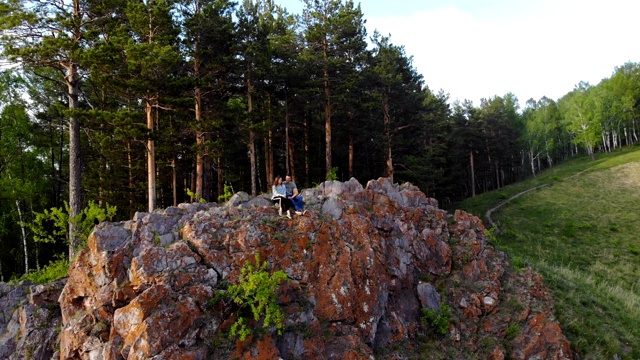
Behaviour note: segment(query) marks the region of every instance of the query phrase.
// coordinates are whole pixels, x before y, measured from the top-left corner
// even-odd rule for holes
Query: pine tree
[[[129,37],[124,48],[127,70],[134,76],[125,83],[127,88],[131,89],[143,101],[146,123],[149,133],[146,145],[147,149],[148,195],[148,212],[155,210],[157,201],[156,176],[155,132],[157,125],[157,120],[155,110],[171,110],[162,104],[161,98],[166,90],[170,88],[171,81],[176,79],[176,73],[180,67],[182,59],[178,51],[178,36],[179,30],[171,14],[176,4],[163,0],[156,0],[145,2],[129,1],[125,12],[127,17],[129,28]]]
[[[236,29],[232,17],[234,6],[232,2],[224,0],[196,0],[182,2],[180,8],[181,13],[184,19],[183,26],[185,58],[189,59],[188,70],[188,75],[191,81],[190,94],[194,102],[194,122],[193,126],[196,143],[196,184],[194,193],[199,198],[210,199],[207,179],[210,172],[211,154],[217,159],[221,159],[220,150],[215,147],[212,141],[212,135],[220,125],[225,94],[230,92],[233,79],[229,76],[237,65],[234,58],[237,45],[234,38]],[[222,194],[222,181],[218,182],[218,195]],[[218,162],[217,172],[221,173],[220,162]]]
[[[57,71],[57,75],[48,79],[65,85],[69,111],[68,119],[69,137],[69,203],[72,216],[79,214],[82,208],[81,190],[82,172],[80,141],[80,123],[78,119],[79,97],[80,89],[79,62],[83,49],[83,41],[87,24],[92,21],[89,3],[82,0],[65,1],[60,3],[45,1],[13,0],[6,2],[0,20],[0,29],[4,30],[2,38],[4,53],[12,61],[21,63],[24,67],[29,69],[50,68]],[[73,258],[79,242],[74,222],[69,223],[69,257]]]
[[[344,3],[338,0],[305,0],[305,6],[302,17],[305,29],[305,60],[313,67],[319,70],[316,76],[322,82],[321,86],[324,108],[325,152],[325,172],[328,176],[332,171],[332,114],[336,101],[340,103],[341,92],[336,85],[348,79],[357,68],[358,64],[357,60],[366,48],[366,31],[360,6],[355,6],[353,1],[349,0]]]
[[[389,38],[381,36],[376,33],[373,39],[375,46],[372,69],[375,79],[373,87],[380,103],[381,116],[383,121],[383,145],[386,168],[385,175],[393,182],[395,170],[393,155],[393,149],[396,144],[407,143],[400,140],[407,131],[413,135],[406,137],[415,139],[415,135],[420,133],[424,111],[423,104],[424,100],[423,79],[412,66],[412,60],[404,54],[404,48],[391,44]]]

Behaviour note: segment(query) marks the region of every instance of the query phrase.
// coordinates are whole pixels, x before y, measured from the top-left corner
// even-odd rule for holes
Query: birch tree
[[[33,243],[25,226],[32,218],[31,214],[34,203],[39,206],[46,201],[47,196],[46,192],[48,180],[44,175],[44,162],[46,157],[36,138],[35,124],[27,112],[25,102],[12,86],[3,87],[1,83],[22,81],[17,77],[1,75],[0,87],[3,91],[0,96],[0,198],[5,200],[0,202],[0,222],[5,226],[0,229],[0,247],[5,247],[7,242],[15,242],[14,250],[21,249],[22,254],[13,260],[17,263],[22,263],[25,273],[31,269],[31,259],[35,259],[35,264],[39,264],[37,245]],[[3,256],[12,253],[3,251],[0,257],[0,263],[6,261]],[[18,255],[17,250],[14,255]]]
[[[564,97],[560,104],[565,120],[565,125],[569,132],[574,135],[574,144],[584,147],[588,155],[595,160],[595,149],[600,139],[602,131],[600,123],[596,117],[595,102],[592,96],[593,92],[591,86],[587,83],[581,82],[572,92]]]

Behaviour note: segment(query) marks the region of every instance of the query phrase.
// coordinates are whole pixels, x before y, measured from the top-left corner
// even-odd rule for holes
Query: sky
[[[356,4],[360,3],[369,36],[377,29],[382,35],[391,35],[391,42],[395,45],[404,46],[406,55],[413,57],[413,66],[424,78],[426,84],[435,94],[441,89],[450,96],[450,101],[468,99],[479,107],[480,99],[504,95],[510,92],[516,95],[522,109],[530,97],[537,101],[544,96],[557,100],[572,90],[582,80],[596,86],[602,79],[611,77],[616,67],[629,62],[640,63],[640,41],[636,16],[640,13],[640,1],[634,0],[403,0],[353,0]],[[287,8],[290,13],[301,14],[303,7],[302,0],[275,0],[275,3]]]

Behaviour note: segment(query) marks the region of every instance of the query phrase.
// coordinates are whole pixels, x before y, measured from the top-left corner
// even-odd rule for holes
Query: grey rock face
[[[58,334],[61,324],[61,315],[58,303],[58,297],[67,280],[63,279],[44,285],[33,285],[27,281],[15,284],[7,283],[0,283],[0,359],[49,359],[53,357],[58,343]]]

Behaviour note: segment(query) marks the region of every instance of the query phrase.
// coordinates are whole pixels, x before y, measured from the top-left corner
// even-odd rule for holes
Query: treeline
[[[364,14],[352,1],[306,0],[302,14],[292,14],[268,0],[234,2],[223,0],[107,0],[36,1],[10,0],[0,5],[3,59],[20,65],[2,73],[0,84],[0,273],[7,277],[42,265],[58,253],[73,253],[80,243],[73,226],[68,229],[68,250],[63,240],[55,244],[35,243],[28,227],[22,226],[46,209],[67,207],[72,218],[91,202],[118,207],[114,220],[128,219],[135,213],[197,200],[216,201],[230,192],[245,191],[255,195],[268,190],[274,175],[291,174],[300,186],[311,186],[328,178],[365,180],[386,176],[397,182],[410,181],[444,204],[510,184],[578,153],[606,151],[637,142],[637,112],[640,99],[640,68],[632,62],[617,69],[612,77],[593,87],[582,83],[557,102],[550,99],[529,100],[522,112],[514,94],[483,99],[477,108],[469,101],[451,103],[445,91],[433,92],[413,66],[411,57],[388,37],[366,32]]]

